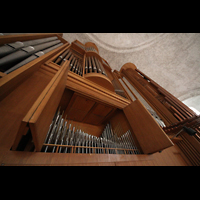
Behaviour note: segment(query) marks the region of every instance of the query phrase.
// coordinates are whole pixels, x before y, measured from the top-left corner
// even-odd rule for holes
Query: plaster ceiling
[[[63,36],[67,41],[71,42],[76,39],[83,43],[91,41],[97,45],[100,54],[110,65],[112,69],[120,70],[120,69],[125,63],[130,62],[134,63],[137,67],[139,69],[175,96],[186,103],[188,102],[187,99],[195,98],[195,101],[190,101],[190,105],[200,111],[200,33],[64,33]]]
[[[88,37],[92,39],[93,40],[95,40],[98,45],[110,51],[116,52],[119,53],[124,53],[133,52],[142,49],[160,39],[160,38],[165,35],[162,33],[139,33],[141,34],[135,33],[110,33],[86,33]]]

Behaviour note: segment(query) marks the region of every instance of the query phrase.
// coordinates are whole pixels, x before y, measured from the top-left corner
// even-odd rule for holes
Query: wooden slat
[[[146,109],[140,102],[139,100],[136,100],[126,107],[123,110],[135,135],[142,149],[143,153],[153,153],[162,150],[171,146],[173,146],[172,142],[165,133],[158,125],[156,122]]]
[[[2,72],[0,72],[0,78],[5,76],[8,75]]]
[[[200,166],[200,160],[195,158],[193,153],[192,153],[190,149],[187,145],[185,141],[184,140],[178,143],[177,144],[182,151],[190,162],[192,163],[192,165],[196,166]]]

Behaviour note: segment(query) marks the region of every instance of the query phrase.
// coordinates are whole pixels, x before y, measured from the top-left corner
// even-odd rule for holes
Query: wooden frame
[[[160,151],[171,146],[173,146],[173,144],[171,141],[162,129],[158,126],[156,122],[146,109],[140,102],[139,100],[135,100],[135,101],[125,108],[123,110],[127,118],[136,137],[139,143],[142,150],[145,154],[154,153],[158,151]]]
[[[73,73],[69,72],[68,75],[68,79],[66,85],[66,87],[74,91],[87,96],[96,100],[118,108],[122,109],[130,103],[131,101],[124,98],[111,91],[107,90],[101,86],[98,85],[89,80],[83,78]]]
[[[57,108],[64,90],[67,77],[67,73],[68,71],[67,69],[69,62],[65,62],[67,63],[58,70],[58,71],[46,87],[25,116],[22,121],[18,132],[14,143],[12,147],[13,150],[16,150],[22,135],[26,134],[28,127],[30,127],[35,146],[36,150],[36,151],[40,151],[48,129],[49,125],[53,118],[55,112]]]

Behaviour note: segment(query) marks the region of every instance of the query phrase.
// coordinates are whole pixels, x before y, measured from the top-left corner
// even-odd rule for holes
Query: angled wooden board
[[[142,150],[144,154],[154,153],[158,151],[160,151],[173,145],[172,141],[171,141],[162,129],[156,122],[150,114],[146,109],[140,102],[139,100],[136,100],[126,107],[123,110],[126,116],[135,135],[139,143]]]
[[[45,95],[42,93],[38,99],[40,98],[41,100],[34,113],[31,117],[29,121],[29,126],[31,130],[32,135],[36,150],[36,151],[40,151],[42,147],[45,138],[50,124],[52,120],[64,91],[66,83],[68,70],[67,68],[68,66],[64,65],[58,71],[55,76],[56,76],[55,80],[50,82],[46,88],[46,89],[49,88]],[[67,64],[69,64],[68,61]]]

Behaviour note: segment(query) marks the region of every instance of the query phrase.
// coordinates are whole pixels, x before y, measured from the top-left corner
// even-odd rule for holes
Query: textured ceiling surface
[[[99,33],[91,33],[86,35],[90,37],[90,38],[94,40],[102,47],[108,50],[118,53],[124,53],[133,52],[144,48],[150,44],[155,42],[157,40],[165,34],[161,33],[139,33],[141,34],[135,33],[110,33],[103,33],[105,34]]]
[[[125,63],[130,62],[134,63],[137,67],[139,69],[171,93],[182,101],[194,97],[196,99],[194,107],[200,111],[200,33],[64,33],[63,36],[67,41],[71,42],[76,39],[83,43],[90,41],[96,44],[102,57],[107,60],[113,70],[115,69],[119,70]]]

